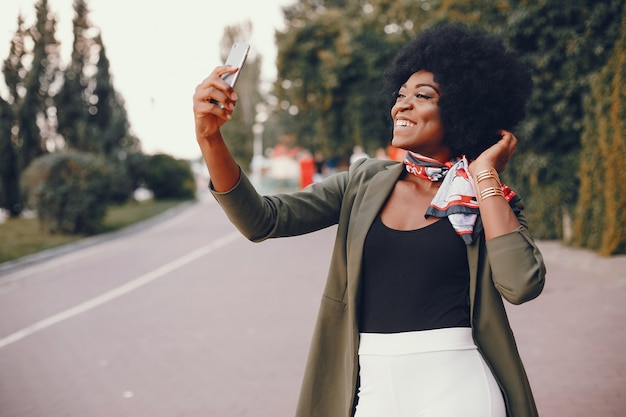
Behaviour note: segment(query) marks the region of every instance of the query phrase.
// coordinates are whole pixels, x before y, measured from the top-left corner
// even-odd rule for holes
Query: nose
[[[394,115],[401,111],[410,110],[413,106],[413,101],[410,96],[405,96],[403,97],[398,97],[396,101],[392,107],[392,115]]]

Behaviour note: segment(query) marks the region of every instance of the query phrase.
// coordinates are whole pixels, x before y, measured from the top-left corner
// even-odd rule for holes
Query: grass
[[[18,218],[20,219],[9,219],[4,223],[0,225],[0,263],[12,260],[44,250],[81,240],[87,236],[78,235],[51,234],[41,229],[38,219]],[[106,216],[97,234],[111,232],[150,218],[182,203],[180,200],[155,201],[150,200],[143,202],[133,202],[117,206],[110,206]]]

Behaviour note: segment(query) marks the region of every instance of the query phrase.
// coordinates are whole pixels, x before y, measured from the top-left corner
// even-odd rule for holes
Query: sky
[[[88,0],[91,24],[100,29],[110,62],[114,85],[124,98],[133,133],[140,138],[144,152],[151,154],[162,152],[178,158],[198,158],[200,154],[194,133],[192,107],[192,97],[196,86],[221,62],[219,49],[224,27],[252,21],[253,29],[250,40],[251,52],[262,56],[262,81],[271,83],[276,77],[275,61],[276,55],[274,30],[284,28],[281,7],[293,4],[294,0]],[[0,0],[0,63],[8,56],[11,39],[17,29],[17,17],[21,10],[28,25],[34,21],[34,0]],[[50,9],[57,17],[57,37],[61,43],[62,62],[67,65],[71,53],[72,37],[73,0],[49,0]],[[0,92],[6,99],[6,87],[1,73]]]

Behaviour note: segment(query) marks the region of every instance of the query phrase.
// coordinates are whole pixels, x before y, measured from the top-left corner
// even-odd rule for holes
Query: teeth
[[[414,125],[415,124],[410,121],[406,120],[397,120],[396,122],[396,126],[398,126],[409,127]]]

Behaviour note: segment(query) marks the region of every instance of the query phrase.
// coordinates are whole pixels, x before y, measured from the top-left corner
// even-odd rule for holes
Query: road
[[[161,222],[84,247],[79,246],[51,258],[0,273],[0,417],[83,417],[262,416],[285,417],[293,415],[312,329],[328,265],[335,229],[331,228],[305,236],[253,244],[239,235],[210,196]],[[541,297],[522,306],[508,308],[542,417],[578,416],[611,417],[626,416],[626,257],[604,259],[586,251],[571,250],[551,241],[540,244],[548,262],[548,283]]]

